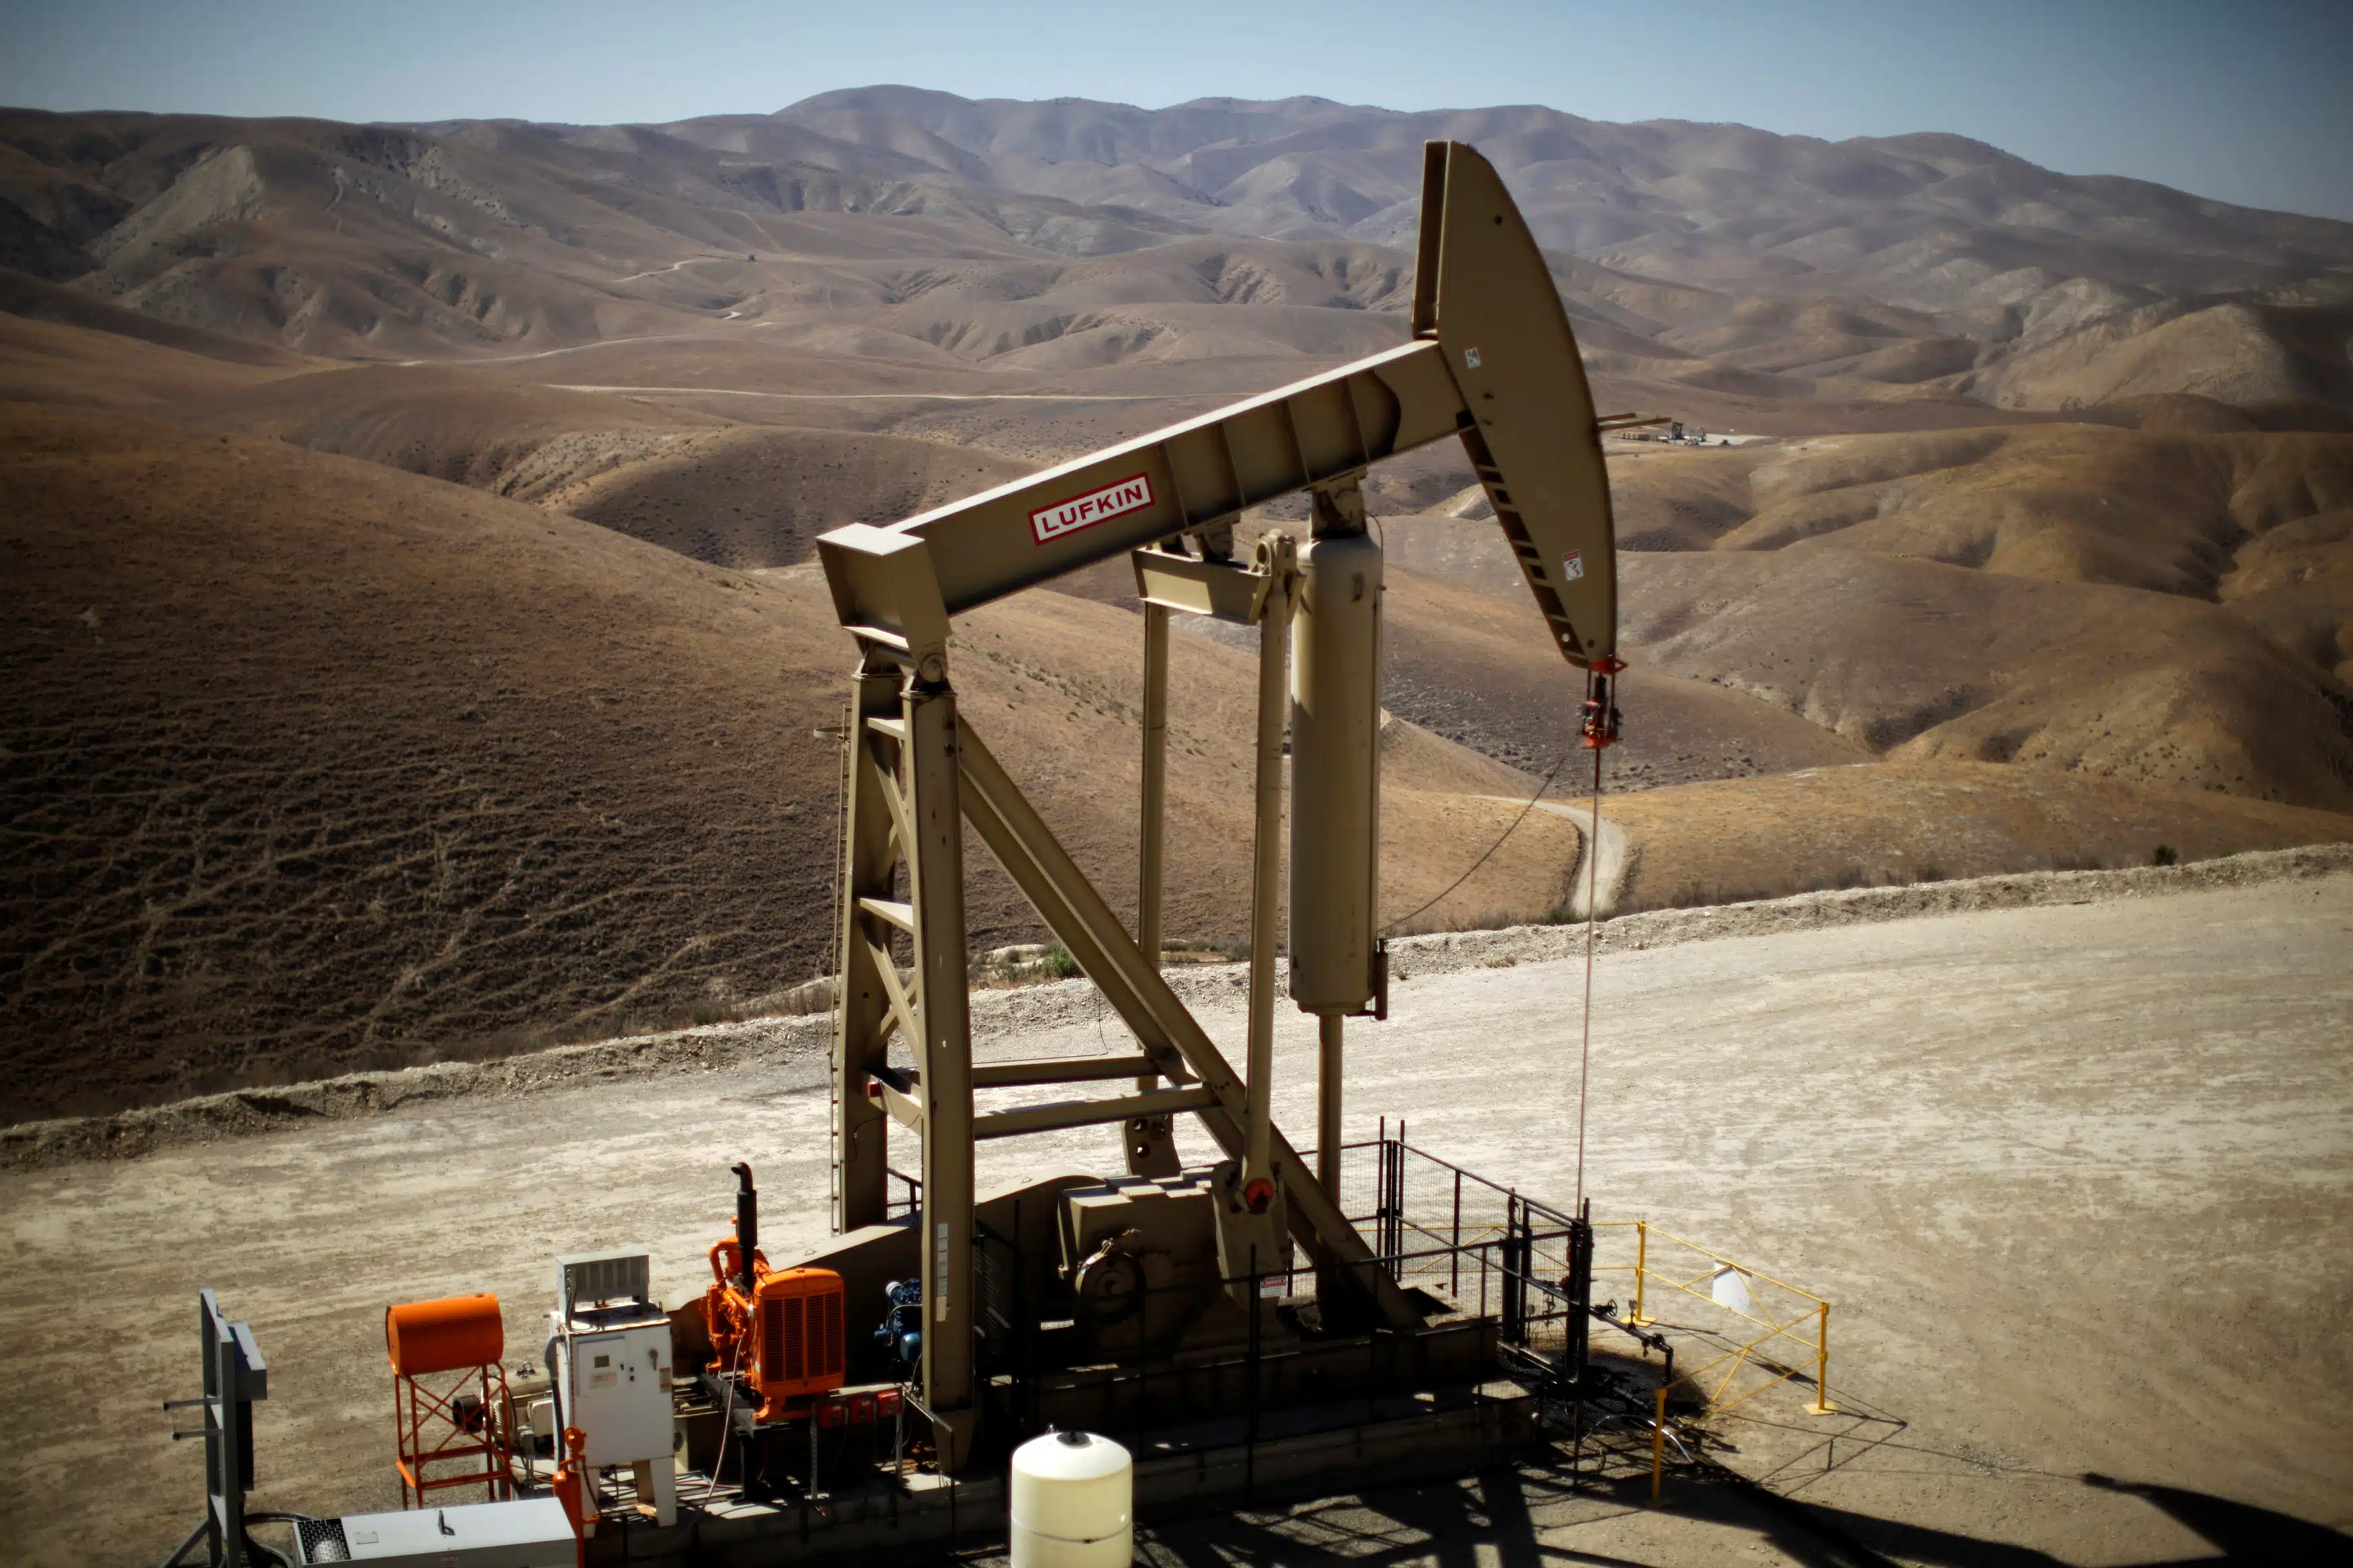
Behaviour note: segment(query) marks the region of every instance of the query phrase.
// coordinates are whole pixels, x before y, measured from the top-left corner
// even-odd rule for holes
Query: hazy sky
[[[1539,103],[1593,118],[1725,121],[1830,138],[1931,130],[1971,135],[2064,173],[2133,174],[2236,203],[2353,218],[2353,0],[1988,0],[1646,5],[1531,0],[1246,0],[779,4],[324,0],[0,0],[0,103],[58,109],[115,108],[397,121],[495,116],[602,123],[773,110],[827,89],[898,81],[977,97],[1090,97],[1156,107],[1198,97],[1313,95],[1400,109]]]

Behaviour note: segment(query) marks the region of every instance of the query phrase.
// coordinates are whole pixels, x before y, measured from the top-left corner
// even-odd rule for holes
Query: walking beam
[[[944,653],[948,618],[1008,595],[1178,534],[1213,535],[1251,505],[1359,472],[1373,463],[1456,435],[1462,442],[1559,650],[1580,668],[1616,655],[1614,531],[1596,416],[1573,334],[1546,263],[1493,168],[1468,145],[1432,142],[1427,149],[1412,342],[886,527],[853,523],[818,541],[842,624],[863,638],[922,658]],[[902,550],[927,545],[930,571],[909,571]]]

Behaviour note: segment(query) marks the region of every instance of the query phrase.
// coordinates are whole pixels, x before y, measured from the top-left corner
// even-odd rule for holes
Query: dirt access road
[[[1601,1219],[1645,1215],[1834,1300],[1833,1420],[1804,1417],[1797,1394],[1724,1425],[1730,1458],[1893,1558],[1921,1563],[2158,1563],[2208,1559],[2264,1529],[2341,1528],[2353,1519],[2353,875],[2213,891],[1952,916],[1604,953],[1598,972],[1588,1184]],[[169,1442],[157,1400],[193,1389],[193,1293],[206,1283],[255,1328],[273,1367],[260,1436],[259,1504],[329,1513],[391,1504],[389,1398],[379,1324],[385,1302],[488,1287],[508,1302],[511,1360],[526,1356],[554,1253],[635,1242],[650,1247],[666,1300],[698,1289],[702,1251],[725,1228],[729,1161],[748,1156],[761,1173],[771,1251],[818,1236],[826,1144],[817,1059],[438,1104],[359,1121],[0,1176],[0,1215],[14,1263],[0,1289],[0,1321],[25,1373],[0,1444],[0,1512],[12,1562],[153,1562],[197,1514],[195,1447]],[[1577,963],[1570,961],[1406,979],[1390,1022],[1353,1034],[1351,1135],[1403,1112],[1415,1143],[1565,1203],[1572,1186]],[[1146,1546],[1154,1561],[1313,1560],[1704,1563],[1808,1559],[1805,1536],[1724,1489],[1681,1482],[1663,1514],[1507,1477],[1187,1526]],[[984,1179],[1110,1157],[1092,1132],[985,1151]],[[1312,1125],[1313,1032],[1290,1019],[1282,1035],[1277,1114],[1293,1130]],[[1020,1050],[1115,1050],[1116,1033],[1088,1022],[1032,1029]],[[1239,1054],[1240,1001],[1208,1020]],[[2154,1491],[2086,1486],[2088,1470]]]

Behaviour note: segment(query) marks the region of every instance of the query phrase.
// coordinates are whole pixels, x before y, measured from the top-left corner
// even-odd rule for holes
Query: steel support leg
[[[832,1069],[834,1191],[833,1227],[837,1234],[885,1221],[888,1197],[888,1116],[867,1093],[867,1073],[887,1065],[888,992],[875,953],[890,953],[892,928],[860,908],[860,898],[891,900],[902,854],[889,802],[898,767],[898,742],[877,731],[871,721],[892,719],[899,713],[901,678],[895,664],[871,655],[853,679],[845,845]]]
[[[1140,806],[1137,943],[1145,962],[1157,971],[1162,962],[1164,898],[1169,612],[1160,605],[1147,605],[1145,609],[1142,784]],[[1182,1167],[1173,1136],[1173,1117],[1139,1117],[1124,1125],[1126,1164],[1131,1174],[1152,1176],[1176,1175]],[[1137,1079],[1136,1089],[1147,1092],[1160,1086],[1158,1076]]]
[[[1281,922],[1283,737],[1289,709],[1287,662],[1291,603],[1288,578],[1278,577],[1259,621],[1261,633],[1250,965],[1248,995],[1246,1144],[1241,1173],[1246,1191],[1271,1179],[1269,1136],[1271,1121],[1275,949]]]
[[[924,1119],[921,1215],[924,1308],[921,1353],[925,1405],[934,1413],[941,1468],[952,1473],[963,1461],[976,1415],[973,1384],[975,1350],[973,1100],[964,907],[958,734],[954,692],[945,686],[911,679],[904,695],[903,796],[911,831],[908,849],[919,994],[916,1004]]]
[[[1162,961],[1163,926],[1169,611],[1162,605],[1146,604],[1144,612],[1144,672],[1141,723],[1143,742],[1139,856],[1137,942],[1146,963],[1157,968]]]

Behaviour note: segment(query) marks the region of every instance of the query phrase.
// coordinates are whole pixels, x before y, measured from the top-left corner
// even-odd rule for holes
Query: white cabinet
[[[649,1459],[669,1460],[674,1447],[670,1331],[667,1317],[657,1314],[649,1321],[590,1328],[575,1320],[571,1331],[561,1336],[565,1421],[586,1434],[585,1458],[592,1466],[621,1465]]]

